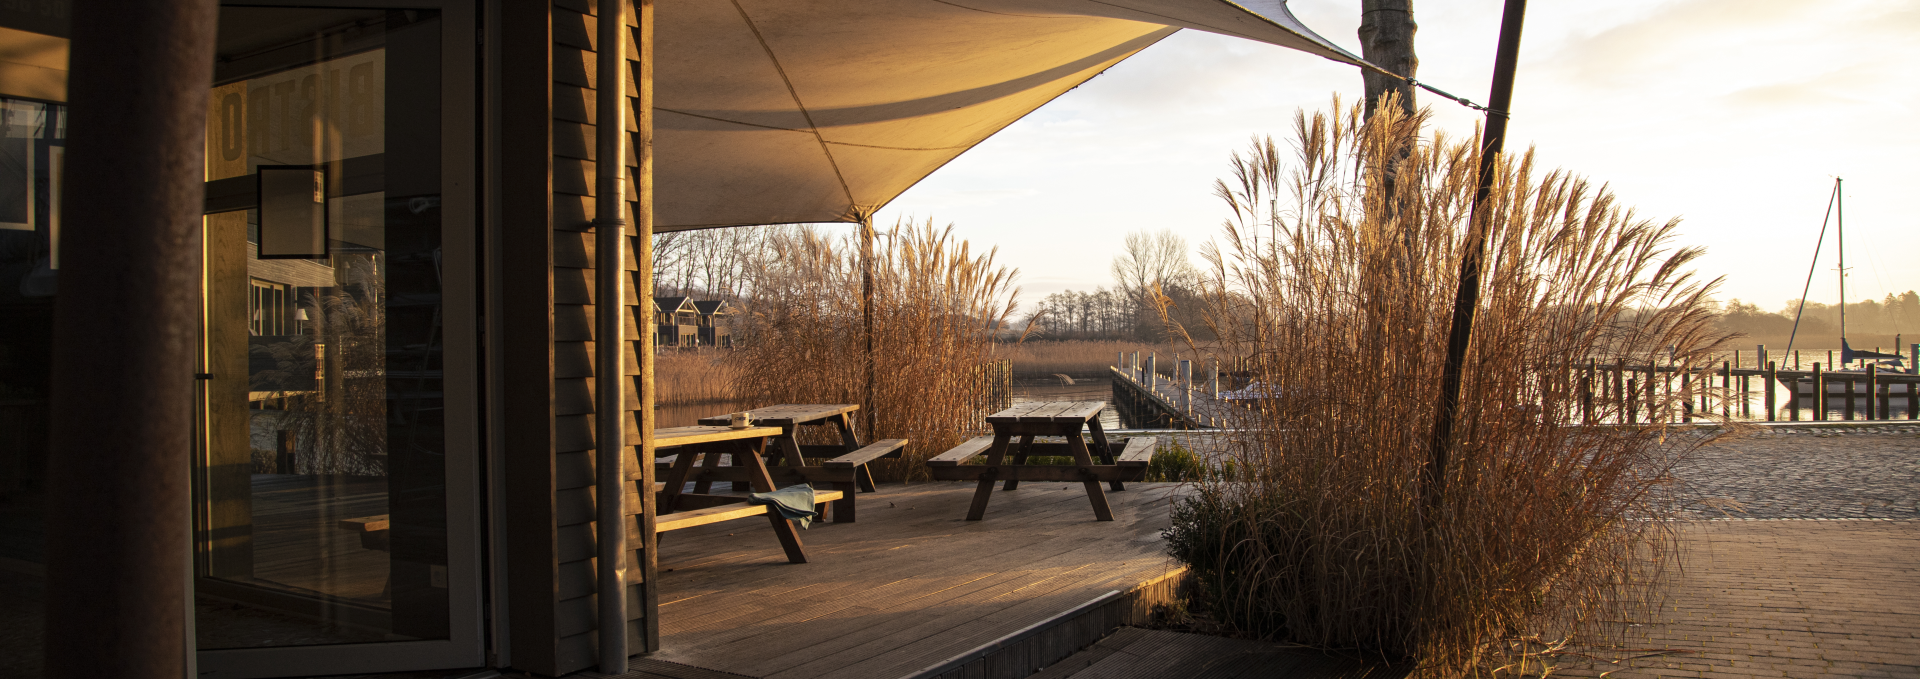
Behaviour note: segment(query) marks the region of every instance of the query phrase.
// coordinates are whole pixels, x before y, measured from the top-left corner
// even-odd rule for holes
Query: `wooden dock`
[[[1025,676],[1092,643],[1128,620],[1107,613],[1098,626],[1062,613],[1084,613],[1088,603],[1114,592],[1137,594],[1124,604],[1137,612],[1173,595],[1168,583],[1184,573],[1167,557],[1161,532],[1169,525],[1168,503],[1177,496],[1179,484],[1141,483],[1108,495],[1117,520],[1097,523],[1087,512],[1085,491],[1078,484],[1030,483],[997,495],[983,522],[964,521],[975,484],[936,482],[910,485],[883,485],[877,493],[860,494],[859,522],[847,524],[817,523],[803,534],[812,563],[789,565],[764,522],[726,522],[667,534],[660,547],[661,650],[649,659],[740,675],[786,679],[822,677],[899,678],[947,673],[966,664],[1031,667],[969,676]]]
[[[1559,377],[1574,385],[1585,420],[1594,423],[1688,422],[1709,416],[1765,421],[1791,421],[1920,419],[1920,377],[1910,373],[1829,371],[1816,362],[1811,370],[1782,369],[1771,363],[1761,367],[1738,367],[1737,359],[1689,369],[1668,365],[1604,364],[1596,361],[1570,366]],[[1113,404],[1121,413],[1123,426],[1158,429],[1217,429],[1232,421],[1231,413],[1252,401],[1224,400],[1218,375],[1199,376],[1187,361],[1170,376],[1158,373],[1151,357],[1142,363],[1137,356],[1109,369],[1113,378]],[[1602,416],[1608,402],[1620,404],[1612,417]],[[1804,393],[1796,396],[1787,389],[1789,384]]]

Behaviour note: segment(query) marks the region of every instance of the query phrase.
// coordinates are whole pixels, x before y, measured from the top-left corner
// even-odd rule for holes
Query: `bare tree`
[[[1114,259],[1110,268],[1119,289],[1136,300],[1146,299],[1145,295],[1155,286],[1183,280],[1196,274],[1188,258],[1188,248],[1186,240],[1169,229],[1155,233],[1133,232],[1126,236],[1124,253]]]
[[[1411,0],[1362,0],[1363,15],[1358,34],[1362,44],[1362,58],[1404,78],[1414,78],[1419,64],[1414,49],[1414,37],[1417,27],[1413,16]],[[1371,118],[1382,97],[1389,93],[1397,93],[1402,111],[1410,116],[1415,111],[1414,88],[1402,79],[1363,69],[1362,73],[1365,91],[1365,115]]]

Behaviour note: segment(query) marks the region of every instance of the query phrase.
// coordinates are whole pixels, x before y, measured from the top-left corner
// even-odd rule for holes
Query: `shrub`
[[[1514,660],[1511,643],[1524,637],[1597,640],[1646,601],[1673,553],[1665,489],[1671,466],[1706,437],[1673,435],[1662,426],[1587,426],[1575,367],[1592,358],[1642,364],[1670,356],[1682,369],[1705,364],[1721,343],[1705,298],[1717,282],[1696,281],[1687,267],[1702,251],[1670,245],[1676,222],[1657,225],[1637,218],[1610,194],[1562,171],[1536,178],[1531,152],[1501,159],[1488,205],[1483,295],[1466,364],[1453,456],[1436,488],[1422,483],[1478,160],[1474,140],[1421,135],[1424,120],[1383,105],[1370,121],[1335,100],[1334,112],[1296,116],[1291,160],[1268,138],[1233,160],[1233,181],[1216,186],[1233,211],[1220,245],[1209,251],[1208,328],[1233,354],[1250,357],[1252,377],[1284,394],[1231,416],[1221,449],[1203,464],[1237,473],[1199,476],[1192,495],[1175,508],[1168,541],[1175,556],[1192,567],[1213,610],[1247,631],[1323,647],[1360,649],[1444,676],[1478,675]],[[1615,422],[1626,405],[1596,393],[1594,417]],[[1701,394],[1673,393],[1658,408]]]

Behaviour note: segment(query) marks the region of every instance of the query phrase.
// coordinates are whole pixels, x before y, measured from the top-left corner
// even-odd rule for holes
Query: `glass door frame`
[[[448,639],[197,651],[197,676],[239,679],[465,668],[486,666],[482,535],[484,488],[481,471],[486,461],[482,433],[481,370],[479,298],[476,130],[478,125],[477,16],[479,3],[441,0],[236,0],[229,4],[264,7],[332,7],[366,9],[435,9],[441,13],[441,174],[443,347],[449,628]],[[195,493],[195,517],[207,512],[205,492]],[[204,433],[197,444],[196,459],[206,458]],[[188,605],[189,644],[193,644],[193,606]]]

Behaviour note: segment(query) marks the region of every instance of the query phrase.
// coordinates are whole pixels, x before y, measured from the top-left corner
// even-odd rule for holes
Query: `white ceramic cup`
[[[730,427],[736,429],[741,429],[751,426],[752,416],[746,412],[735,412],[730,415]]]

